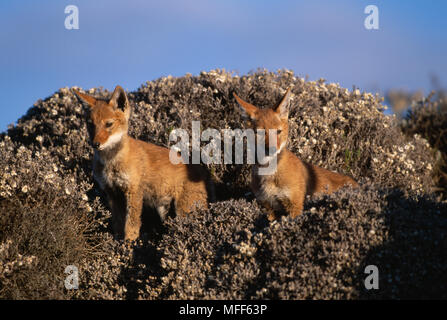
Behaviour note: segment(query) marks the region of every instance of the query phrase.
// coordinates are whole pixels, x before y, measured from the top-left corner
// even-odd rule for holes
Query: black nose
[[[98,142],[93,142],[93,146],[96,150],[97,149],[100,147],[100,143]]]

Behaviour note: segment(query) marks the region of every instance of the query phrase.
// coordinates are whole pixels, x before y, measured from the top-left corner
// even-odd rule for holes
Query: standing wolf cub
[[[252,189],[257,199],[268,212],[269,221],[279,218],[280,214],[284,213],[294,217],[302,213],[305,196],[320,192],[331,193],[345,185],[359,186],[354,180],[347,176],[330,171],[302,161],[286,148],[288,136],[288,109],[291,92],[290,87],[279,104],[275,109],[260,109],[244,101],[235,94],[234,95],[243,112],[249,119],[252,127],[255,131],[259,129],[264,130],[265,134],[260,137],[257,133],[255,139],[264,139],[265,150],[272,152],[263,159],[264,164],[256,163],[252,168]],[[268,175],[259,175],[260,169],[270,165],[274,160],[276,165],[275,173]],[[269,129],[276,129],[276,140],[269,144]],[[257,146],[262,145],[258,141]]]
[[[128,122],[130,115],[130,106],[125,91],[118,85],[112,95],[111,99],[107,102],[79,92],[73,89],[77,96],[90,106],[87,127],[94,150],[93,169],[93,176],[101,188],[106,194],[112,213],[112,226],[116,237],[134,241],[139,235],[141,224],[141,214],[145,203],[155,208],[163,221],[173,200],[177,214],[185,214],[196,208],[207,208],[209,199],[213,198],[213,185],[208,172],[201,165],[171,164],[169,157],[169,149],[131,138],[128,134]]]

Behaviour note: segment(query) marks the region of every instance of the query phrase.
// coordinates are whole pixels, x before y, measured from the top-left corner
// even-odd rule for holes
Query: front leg
[[[273,208],[269,202],[267,201],[260,201],[261,206],[262,206],[267,214],[267,218],[269,221],[273,221],[277,219],[278,218]]]
[[[114,235],[116,239],[123,239],[124,235],[124,229],[126,210],[126,201],[123,193],[114,191],[110,189],[105,191],[110,209],[112,214],[112,230]]]
[[[301,196],[297,194],[291,196],[293,197],[289,198],[281,198],[277,200],[280,204],[283,211],[292,218],[294,218],[301,214],[303,210],[304,199],[304,195],[302,196]]]
[[[161,205],[159,205],[156,209],[161,221],[164,222],[167,214],[168,213],[168,209],[167,206]]]
[[[139,188],[134,188],[126,192],[126,212],[124,230],[124,239],[132,241],[137,239],[139,236],[141,225],[141,218],[143,206],[143,196]]]

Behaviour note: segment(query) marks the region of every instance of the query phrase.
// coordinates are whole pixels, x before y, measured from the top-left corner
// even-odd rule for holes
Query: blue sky
[[[293,69],[297,75],[306,76],[313,80],[321,77],[350,89],[354,85],[363,90],[382,92],[390,88],[400,88],[412,90],[423,89],[426,93],[430,88],[430,74],[437,74],[443,86],[447,85],[447,2],[424,0],[403,1],[321,0],[317,1],[211,0],[180,1],[176,0],[153,1],[137,0],[118,1],[112,0],[1,0],[0,5],[0,131],[4,131],[9,123],[13,123],[39,99],[49,96],[62,87],[78,86],[88,88],[102,86],[112,90],[118,83],[131,92],[147,81],[166,75],[181,76],[187,73],[198,74],[203,70],[222,68],[243,74],[261,67],[273,70],[282,68]],[[365,30],[364,25],[364,7],[374,3],[379,9],[379,30]],[[76,5],[79,9],[79,30],[67,30],[64,26],[65,15],[64,10],[67,5]]]

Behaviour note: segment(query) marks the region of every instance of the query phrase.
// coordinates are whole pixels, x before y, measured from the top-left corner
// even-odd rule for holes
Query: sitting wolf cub
[[[94,150],[93,173],[95,179],[106,194],[112,213],[112,227],[117,238],[123,238],[127,240],[135,240],[139,235],[141,224],[141,216],[144,202],[157,209],[162,221],[173,200],[177,214],[187,214],[196,207],[208,208],[208,200],[213,199],[213,185],[208,171],[199,165],[173,164],[169,158],[169,149],[131,138],[128,134],[128,122],[130,114],[130,107],[126,93],[121,87],[117,85],[110,100],[104,101],[82,93],[73,89],[77,96],[89,105],[88,130]]]

